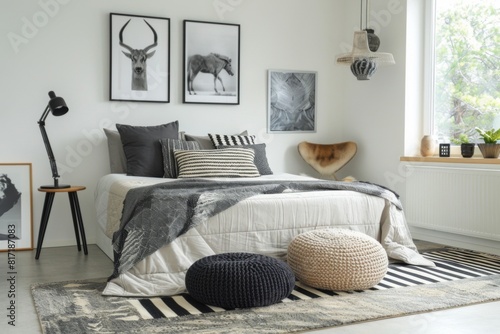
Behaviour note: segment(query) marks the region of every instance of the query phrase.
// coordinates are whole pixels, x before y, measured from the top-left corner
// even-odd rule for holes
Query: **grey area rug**
[[[32,287],[35,304],[44,333],[233,333],[287,333],[352,324],[358,322],[388,318],[480,303],[489,301],[500,300],[500,275],[492,275],[476,278],[460,279],[452,281],[382,290],[368,290],[361,293],[345,294],[328,297],[276,304],[265,307],[169,318],[151,319],[145,320],[127,298],[117,297],[104,297],[100,294],[105,285],[105,279],[41,284]],[[498,258],[493,256],[494,261],[498,262]]]

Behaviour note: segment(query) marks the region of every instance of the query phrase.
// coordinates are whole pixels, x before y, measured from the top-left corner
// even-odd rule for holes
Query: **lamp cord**
[[[370,10],[369,7],[370,7],[369,2],[369,0],[365,0],[365,29],[368,29],[368,18]],[[362,32],[363,28],[363,0],[359,0],[361,1],[360,6],[360,29]]]
[[[365,17],[365,29],[366,29],[370,28],[368,26],[369,17],[370,7],[370,0],[366,0],[365,9],[366,10]]]
[[[360,0],[360,31],[364,30],[363,29],[362,27],[363,11],[363,0]]]

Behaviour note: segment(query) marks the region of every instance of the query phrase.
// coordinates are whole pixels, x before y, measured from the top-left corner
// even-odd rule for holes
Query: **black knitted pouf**
[[[295,286],[295,277],[290,267],[283,261],[266,256],[248,253],[225,253],[206,257],[195,262],[187,271],[185,281],[186,287],[190,295],[198,301],[203,303],[228,309],[264,306],[276,303],[289,296]]]

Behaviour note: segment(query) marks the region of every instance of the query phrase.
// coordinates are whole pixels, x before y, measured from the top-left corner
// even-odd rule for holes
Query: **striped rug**
[[[448,249],[426,253],[422,255],[435,263],[436,267],[431,268],[400,264],[390,264],[386,275],[380,283],[370,289],[374,291],[428,284],[500,274],[500,258],[494,255],[479,253],[473,251],[460,249]],[[193,299],[189,294],[181,294],[170,297],[162,297],[135,299],[128,300],[141,315],[143,319],[168,318],[197,314],[228,311],[223,308],[202,304]],[[330,291],[315,289],[297,282],[290,296],[282,301],[284,303],[315,298],[328,297],[349,294],[364,293],[366,290],[352,291]]]

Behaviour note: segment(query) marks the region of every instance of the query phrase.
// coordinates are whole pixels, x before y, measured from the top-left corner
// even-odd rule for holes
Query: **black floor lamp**
[[[51,189],[70,188],[70,185],[60,185],[58,181],[59,176],[55,159],[45,128],[45,121],[50,111],[55,116],[61,116],[67,113],[69,109],[68,108],[63,98],[61,97],[57,97],[53,91],[51,91],[47,94],[49,94],[50,100],[39,121],[38,122],[40,130],[42,135],[49,159],[52,172],[52,176],[54,180],[54,185],[46,185],[39,187],[45,189]]]

